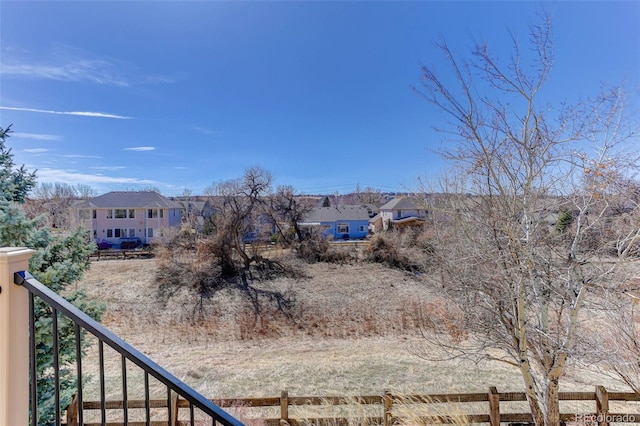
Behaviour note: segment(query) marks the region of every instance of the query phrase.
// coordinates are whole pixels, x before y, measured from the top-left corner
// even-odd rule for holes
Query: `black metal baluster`
[[[56,426],[60,426],[61,422],[60,397],[59,351],[58,318],[58,310],[52,307],[52,321],[53,355],[54,381],[55,416],[55,422]]]
[[[123,355],[121,355],[122,377],[123,404],[124,424],[126,425],[128,422],[128,393],[127,380],[126,361],[126,357]]]
[[[30,342],[29,346],[30,358],[30,383],[31,405],[31,421],[33,426],[38,425],[38,419],[37,410],[38,406],[37,381],[37,367],[36,350],[35,327],[35,314],[34,297],[33,293],[29,290],[29,324]]]
[[[77,323],[75,323],[76,356],[77,374],[77,393],[78,415],[78,424],[80,425],[84,424],[83,413],[83,406],[82,383],[82,361],[81,338],[80,325]]]
[[[146,371],[144,371],[144,375],[145,397],[145,401],[146,421],[146,425],[149,426],[150,424],[150,417],[151,419],[150,410],[150,400],[149,379],[149,373]]]
[[[104,362],[104,344],[108,345],[121,355],[122,371],[124,421],[128,423],[128,406],[127,361],[131,361],[146,372],[145,382],[152,376],[167,387],[167,400],[169,420],[178,416],[178,409],[172,405],[172,396],[174,392],[188,402],[191,416],[190,424],[195,425],[195,409],[213,419],[212,424],[220,423],[226,426],[242,426],[242,423],[195,391],[170,373],[128,344],[67,301],[38,281],[26,271],[14,273],[14,283],[25,287],[30,292],[29,301],[30,319],[29,323],[30,381],[31,386],[30,391],[31,403],[30,412],[32,426],[38,425],[38,389],[36,331],[36,295],[54,314],[57,320],[52,320],[52,325],[60,338],[60,327],[67,327],[61,321],[72,320],[75,333],[76,374],[78,423],[84,424],[83,377],[82,361],[83,349],[82,338],[87,331],[97,338],[99,343],[100,383],[102,423],[107,424],[105,388],[106,380]],[[151,412],[150,386],[147,391],[149,394],[147,412]],[[62,355],[58,345],[58,365]]]
[[[171,421],[172,415],[172,405],[171,388],[167,387],[167,398],[168,418],[168,423],[172,422]]]
[[[99,340],[98,343],[99,358],[100,392],[100,401],[101,419],[101,423],[104,424],[106,423],[106,407],[105,386],[105,382],[104,359],[104,345],[102,340]]]

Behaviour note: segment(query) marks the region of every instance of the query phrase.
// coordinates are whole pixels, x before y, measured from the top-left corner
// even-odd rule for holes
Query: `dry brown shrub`
[[[454,342],[458,343],[464,341],[469,338],[469,331],[464,327],[465,321],[465,317],[464,312],[460,310],[457,306],[449,304],[442,300],[434,300],[426,303],[420,313],[426,312],[428,314],[421,316],[422,324],[432,331],[439,333],[446,333]]]
[[[414,231],[403,233],[393,231],[377,234],[372,238],[369,246],[365,252],[365,259],[371,262],[383,264],[393,268],[411,272],[425,272],[427,271],[430,258],[433,253],[433,249],[425,237]]]
[[[344,264],[357,260],[353,252],[343,247],[332,245],[327,239],[319,237],[315,237],[301,242],[297,248],[297,254],[299,258],[309,263],[322,262]]]

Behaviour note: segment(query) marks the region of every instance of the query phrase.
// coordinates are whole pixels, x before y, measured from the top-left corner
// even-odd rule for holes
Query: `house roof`
[[[418,201],[409,197],[397,197],[388,202],[380,207],[380,210],[412,210],[419,209],[422,207],[418,207],[421,203]]]
[[[407,217],[399,219],[392,219],[391,222],[395,224],[410,224],[416,222],[425,222],[427,221],[423,218],[412,216],[411,217]]]
[[[343,206],[319,207],[314,208],[304,219],[304,223],[312,223],[333,222],[341,220],[354,220],[369,221],[369,210],[365,207],[357,205],[345,205]]]
[[[87,202],[89,208],[164,208],[179,209],[183,207],[176,203],[154,191],[114,191],[89,199]]]

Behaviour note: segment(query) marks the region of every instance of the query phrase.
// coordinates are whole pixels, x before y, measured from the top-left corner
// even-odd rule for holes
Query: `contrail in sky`
[[[7,110],[29,112],[44,113],[48,114],[65,115],[81,116],[90,117],[107,118],[118,119],[131,119],[132,117],[106,113],[96,112],[74,111],[63,111],[45,110],[30,108],[9,107],[5,106],[0,106],[0,110]]]

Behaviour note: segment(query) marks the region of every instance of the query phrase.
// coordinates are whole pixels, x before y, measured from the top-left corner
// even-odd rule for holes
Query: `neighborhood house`
[[[357,205],[345,205],[343,206],[317,207],[312,210],[299,225],[303,231],[309,234],[317,234],[326,238],[341,239],[364,239],[368,234],[368,227],[370,215],[370,209]]]
[[[114,191],[79,203],[74,206],[79,220],[83,227],[88,230],[90,240],[96,242],[99,247],[113,246],[120,247],[154,243],[163,237],[170,228],[179,227],[181,223],[181,206],[165,197],[154,191]]]
[[[379,208],[379,213],[370,220],[372,228],[375,232],[382,230],[387,230],[394,227],[399,228],[410,226],[422,226],[425,222],[428,215],[428,211],[420,200],[409,197],[396,197]]]

